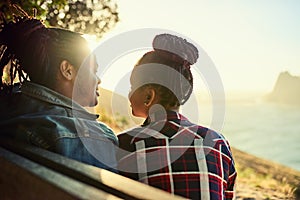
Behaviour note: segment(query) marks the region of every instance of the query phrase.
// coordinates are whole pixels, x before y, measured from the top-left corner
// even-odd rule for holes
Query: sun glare
[[[92,51],[99,45],[99,41],[98,41],[96,36],[95,35],[91,35],[85,34],[83,36],[86,40],[88,43],[88,45],[91,51]]]

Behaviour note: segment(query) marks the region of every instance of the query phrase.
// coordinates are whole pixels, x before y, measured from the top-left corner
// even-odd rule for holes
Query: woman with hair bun
[[[143,125],[132,129],[118,135],[119,140],[118,161],[118,169],[121,174],[128,177],[172,193],[193,199],[232,199],[234,195],[234,189],[236,174],[233,157],[228,143],[222,135],[210,129],[192,123],[179,113],[179,109],[189,98],[193,90],[193,77],[190,68],[198,59],[198,51],[196,47],[183,38],[168,34],[160,34],[153,39],[153,50],[144,54],[135,66],[130,76],[131,88],[129,98],[134,116],[145,118]]]
[[[25,15],[21,17],[15,17],[14,21],[8,22],[3,18],[0,27],[0,76],[2,80],[0,84],[0,136],[22,141],[63,155],[70,158],[98,167],[116,171],[117,163],[115,155],[115,146],[118,142],[112,130],[102,123],[96,121],[97,116],[87,112],[82,106],[95,106],[97,103],[99,79],[96,74],[98,66],[95,57],[91,55],[86,41],[80,34],[62,29],[52,28],[46,28],[40,20]],[[9,73],[4,77],[4,71]],[[9,77],[9,81],[4,80]]]

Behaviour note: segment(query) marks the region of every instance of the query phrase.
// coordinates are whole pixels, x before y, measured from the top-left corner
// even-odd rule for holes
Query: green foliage
[[[115,132],[116,133],[118,133],[125,130],[126,129],[130,128],[130,126],[129,119],[125,116],[123,116],[118,113],[117,113],[113,116],[108,113],[105,108],[101,108],[96,112],[100,114],[99,120],[104,123],[111,127]]]
[[[19,15],[21,13],[11,5],[16,4],[25,11],[28,15],[33,16],[33,9],[37,9],[37,14],[36,18],[44,20],[45,24],[49,26],[65,28],[74,31],[89,34],[94,34],[100,37],[106,32],[108,31],[119,21],[117,9],[117,4],[112,0],[85,0],[87,1],[79,0],[11,0],[3,0],[0,4],[0,10],[9,21],[13,18],[13,14]]]
[[[112,124],[113,122],[113,121],[110,115],[108,115],[108,113],[104,110],[106,109],[101,109],[100,114],[100,121],[101,121],[108,124]]]
[[[124,129],[128,128],[129,123],[129,119],[128,121],[127,117],[123,116],[121,116],[118,112],[115,117],[115,122],[118,127],[122,130],[126,130]]]
[[[7,84],[11,83],[10,82],[10,78],[8,70],[8,67],[5,67],[3,71],[2,81]]]
[[[0,4],[0,8],[1,12],[5,15],[6,19],[10,20],[13,18],[13,14],[18,14],[19,12],[11,5],[17,5],[21,8],[29,15],[33,15],[33,9],[37,9],[37,16],[35,16],[39,19],[46,20],[46,15],[50,8],[54,8],[61,9],[68,4],[68,0],[56,0],[52,1],[46,0],[3,0]]]

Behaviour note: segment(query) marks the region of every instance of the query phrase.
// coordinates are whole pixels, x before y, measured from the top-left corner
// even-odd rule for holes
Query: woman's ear
[[[60,65],[60,73],[64,79],[68,80],[70,81],[75,79],[76,73],[74,66],[66,60],[63,60]]]
[[[145,106],[149,107],[150,106],[154,104],[157,96],[156,95],[156,91],[152,88],[147,88],[146,91],[146,98],[144,102]]]

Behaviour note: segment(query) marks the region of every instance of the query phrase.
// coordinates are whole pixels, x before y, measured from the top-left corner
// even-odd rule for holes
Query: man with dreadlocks
[[[0,31],[0,76],[2,80],[0,84],[0,136],[29,143],[76,160],[102,168],[116,171],[115,147],[118,143],[117,139],[112,130],[102,123],[96,121],[97,116],[87,112],[82,106],[95,106],[97,102],[99,78],[95,75],[98,67],[95,58],[91,55],[86,41],[80,34],[61,29],[51,28],[46,28],[40,20],[25,15],[17,17],[11,22],[6,22],[3,16]],[[10,83],[5,83],[3,71],[9,71]],[[19,84],[15,83],[18,78]]]

